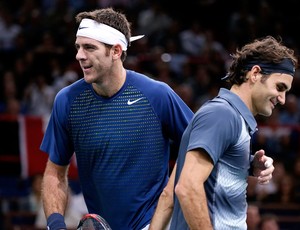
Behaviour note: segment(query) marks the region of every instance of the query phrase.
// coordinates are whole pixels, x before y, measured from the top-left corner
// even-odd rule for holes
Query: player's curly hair
[[[291,49],[282,44],[282,39],[280,38],[276,39],[271,36],[267,36],[260,39],[256,39],[251,43],[244,45],[241,49],[237,49],[235,54],[230,55],[233,59],[233,60],[229,68],[228,74],[226,76],[226,81],[232,83],[230,84],[235,84],[240,85],[247,80],[246,75],[249,70],[244,67],[250,61],[256,61],[259,63],[267,63],[274,64],[282,62],[283,59],[290,59],[296,68],[298,61],[294,54],[294,50]]]

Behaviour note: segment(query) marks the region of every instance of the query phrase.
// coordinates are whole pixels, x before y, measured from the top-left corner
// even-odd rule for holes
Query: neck
[[[98,95],[105,97],[111,97],[114,95],[121,89],[125,82],[126,78],[126,70],[123,68],[121,68],[120,71],[115,71],[112,73],[107,75],[107,78],[103,79],[102,80],[101,82],[93,83],[93,88]]]
[[[230,90],[232,92],[239,96],[241,99],[246,105],[252,113],[254,113],[252,104],[251,99],[251,92],[249,84],[245,84],[245,83],[241,85],[233,85]]]

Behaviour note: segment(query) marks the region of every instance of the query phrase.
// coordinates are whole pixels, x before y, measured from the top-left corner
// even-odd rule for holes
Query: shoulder
[[[164,89],[169,90],[172,88],[169,85],[161,81],[156,80],[144,74],[136,72],[131,70],[127,70],[127,74],[129,78],[129,83],[134,85],[138,88],[142,89],[143,91],[146,90],[160,90]]]
[[[200,109],[201,110],[209,112],[221,118],[238,117],[239,114],[238,113],[235,109],[235,108],[231,106],[231,104],[227,101],[221,98],[217,98],[217,97],[213,99],[204,104]]]
[[[63,107],[67,105],[65,104],[71,104],[77,96],[83,92],[91,87],[90,84],[87,83],[83,80],[85,79],[80,79],[70,85],[65,87],[58,92],[55,98],[54,104],[57,106],[61,106]]]
[[[196,112],[194,120],[196,121],[200,119],[206,123],[212,125],[216,125],[220,128],[237,129],[242,126],[241,125],[241,121],[240,114],[227,101],[220,98],[215,98],[207,102]]]
[[[62,96],[72,96],[72,95],[82,91],[88,88],[89,86],[89,84],[85,82],[83,78],[81,79],[80,79],[70,85],[67,86],[63,88],[58,92],[57,96],[61,97]]]
[[[165,83],[151,78],[143,74],[132,71],[127,71],[128,81],[128,85],[137,89],[145,96],[151,105],[158,114],[162,117],[165,117],[167,121],[173,113],[182,114],[187,115],[191,120],[193,113],[191,110],[186,104],[179,96],[169,85]]]
[[[63,88],[57,93],[56,97],[59,98],[71,98],[79,94],[85,90],[89,88],[90,88],[90,84],[87,83],[83,80],[85,79],[80,79],[70,85]]]
[[[164,82],[156,80],[147,76],[144,74],[132,71],[127,70],[128,78],[128,84],[134,87],[143,93],[150,101],[155,100],[157,104],[157,102],[162,101],[171,100],[179,98],[179,97],[175,92],[169,85]]]

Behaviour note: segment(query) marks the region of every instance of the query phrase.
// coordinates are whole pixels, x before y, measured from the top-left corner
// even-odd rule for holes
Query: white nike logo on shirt
[[[130,98],[127,102],[128,105],[131,105],[137,102],[143,98],[138,98],[138,99],[131,101]]]

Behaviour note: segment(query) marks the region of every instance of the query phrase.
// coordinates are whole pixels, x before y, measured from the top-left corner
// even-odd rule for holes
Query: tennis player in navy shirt
[[[68,169],[71,158],[75,153],[81,187],[89,213],[97,214],[103,217],[114,230],[144,230],[148,228],[160,195],[169,180],[169,154],[171,141],[179,146],[182,135],[193,115],[192,111],[183,101],[167,84],[152,79],[142,74],[124,68],[123,63],[126,57],[126,51],[132,41],[141,37],[131,37],[130,25],[125,15],[110,8],[106,8],[87,12],[81,12],[76,17],[79,26],[77,31],[75,45],[77,52],[76,57],[82,69],[84,77],[71,85],[61,90],[56,97],[48,126],[41,145],[41,150],[49,154],[49,158],[44,174],[42,192],[43,204],[49,230],[66,229],[63,217],[67,202],[68,188]]]

